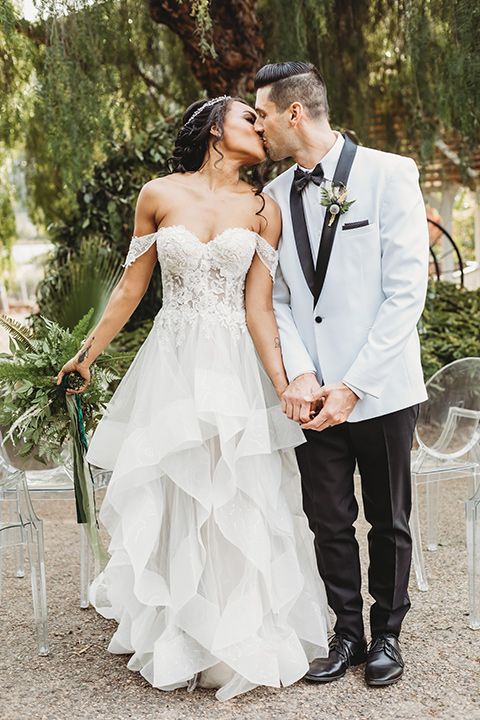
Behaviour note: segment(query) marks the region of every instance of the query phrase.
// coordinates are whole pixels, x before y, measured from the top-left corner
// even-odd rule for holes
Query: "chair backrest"
[[[416,437],[419,445],[438,457],[460,457],[469,453],[478,453],[478,443],[480,436],[480,358],[471,357],[458,360],[445,366],[431,377],[427,383],[428,400],[421,404],[416,429]]]
[[[5,446],[5,442],[2,433],[0,429],[0,467],[6,474],[18,472],[18,468],[16,468],[12,462],[8,453]]]
[[[11,475],[24,470],[29,490],[35,492],[35,497],[45,497],[50,496],[65,497],[72,493],[74,489],[73,459],[69,442],[65,444],[61,453],[61,463],[56,465],[52,463],[44,466],[34,461],[34,468],[29,467],[32,463],[28,462],[23,469],[20,459],[19,467],[14,464],[15,460],[11,458],[6,448],[4,439],[0,429],[0,477]],[[111,471],[91,466],[94,490],[106,489],[112,475]]]
[[[67,496],[74,491],[72,460],[67,446],[62,454],[64,462],[61,464],[55,465],[51,463],[45,466],[38,462],[33,462],[27,461],[22,468],[22,458],[12,458],[7,450],[4,438],[0,429],[0,470],[4,476],[18,473],[21,469],[25,474],[29,490],[46,497],[48,495],[52,493],[56,496],[60,494]],[[19,465],[14,465],[16,461]]]
[[[12,473],[6,473],[0,467],[0,503],[4,500],[15,500],[10,506],[8,517],[3,517],[0,511],[0,549],[5,547],[25,544],[28,534],[24,530],[31,524],[36,528],[39,522],[32,505],[24,472],[16,470]]]

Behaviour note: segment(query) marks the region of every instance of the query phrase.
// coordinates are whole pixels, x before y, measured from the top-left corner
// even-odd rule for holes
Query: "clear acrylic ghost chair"
[[[475,495],[466,501],[465,505],[466,513],[467,535],[467,558],[469,591],[469,627],[475,630],[480,630],[480,487],[478,487]]]
[[[419,590],[428,590],[422,545],[419,512],[419,487],[426,485],[427,546],[430,551],[436,551],[438,546],[438,526],[439,482],[463,478],[467,480],[466,498],[472,498],[480,482],[480,358],[464,358],[446,366],[433,375],[427,383],[428,400],[421,404],[415,433],[418,445],[412,459],[412,509],[411,524],[413,547],[413,562]]]
[[[26,470],[25,473],[29,490],[39,499],[57,499],[70,498],[74,502],[73,464],[67,447],[62,457],[63,464],[50,468],[35,470]],[[91,554],[84,526],[80,523],[80,607],[85,608],[89,607],[88,588],[91,576]],[[7,473],[15,473],[18,469],[6,449],[4,440],[0,431],[0,469]],[[111,472],[92,467],[94,491],[105,488],[110,480]],[[23,566],[24,562],[22,548],[19,548],[17,555],[17,576],[23,576],[24,572]]]
[[[39,655],[45,655],[49,654],[47,623],[47,605],[43,529],[43,523],[36,515],[31,500],[24,472],[20,471],[6,473],[0,467],[0,604],[1,602],[2,562],[3,550],[8,547],[13,547],[17,552],[21,550],[22,562],[22,572],[19,576],[23,576],[23,550],[25,546],[28,552],[31,580],[34,613]]]

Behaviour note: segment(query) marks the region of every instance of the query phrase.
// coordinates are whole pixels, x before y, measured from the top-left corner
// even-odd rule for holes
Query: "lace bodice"
[[[170,331],[175,330],[177,345],[183,341],[187,327],[200,318],[205,333],[209,334],[214,326],[219,324],[227,328],[236,336],[246,330],[244,293],[245,279],[255,251],[274,279],[277,263],[277,253],[266,240],[251,230],[242,228],[229,228],[207,243],[203,243],[189,230],[183,226],[160,227],[156,233],[132,239],[124,267],[128,267],[156,242],[157,252],[162,274],[163,306],[156,319],[156,326],[161,337],[165,337]]]

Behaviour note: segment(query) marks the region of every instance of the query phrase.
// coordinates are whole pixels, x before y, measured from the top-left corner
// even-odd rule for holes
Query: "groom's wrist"
[[[343,380],[343,384],[347,387],[357,396],[359,400],[361,400],[365,397],[366,393],[353,385]]]

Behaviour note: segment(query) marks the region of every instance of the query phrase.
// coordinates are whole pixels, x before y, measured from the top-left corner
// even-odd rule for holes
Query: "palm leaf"
[[[10,336],[17,344],[20,348],[27,352],[36,352],[36,347],[34,343],[34,337],[31,330],[29,328],[18,321],[6,315],[0,315],[0,326],[8,332]]]
[[[96,240],[83,240],[78,253],[70,253],[65,262],[41,283],[37,294],[41,315],[54,321],[62,327],[72,331],[93,306],[94,310],[84,334],[98,323],[109,300],[111,293],[121,277],[123,258],[109,247],[107,243]]]

